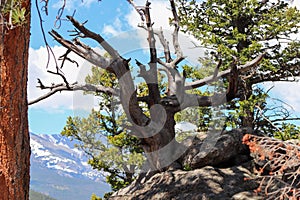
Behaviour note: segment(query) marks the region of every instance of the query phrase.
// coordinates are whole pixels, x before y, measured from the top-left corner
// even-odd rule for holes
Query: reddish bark
[[[29,186],[30,178],[29,174],[30,160],[30,146],[28,128],[27,107],[27,84],[29,40],[30,36],[30,1],[27,0],[22,1],[22,5],[26,10],[26,19],[25,23],[10,29],[2,30],[0,41],[0,189],[1,193],[0,200],[16,199],[29,200]]]

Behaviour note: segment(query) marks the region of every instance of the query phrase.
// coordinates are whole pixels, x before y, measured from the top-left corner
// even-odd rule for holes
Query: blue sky
[[[78,21],[83,22],[87,20],[86,26],[95,32],[99,33],[103,36],[126,57],[130,57],[136,55],[145,55],[147,44],[145,32],[136,27],[140,20],[139,16],[128,3],[127,0],[103,0],[100,2],[93,0],[67,0],[67,5],[62,16],[64,20],[66,15],[72,15],[75,11],[75,17]],[[74,93],[70,92],[65,92],[53,96],[43,101],[29,107],[29,121],[30,131],[43,134],[55,134],[60,133],[65,124],[67,117],[76,115],[85,116],[91,109],[97,105],[97,100],[91,96],[84,96],[79,92]],[[46,72],[54,68],[54,57],[51,58],[49,67],[46,69],[47,53],[40,26],[36,8],[35,1],[32,1],[31,39],[29,57],[29,70],[28,91],[29,101],[34,99],[46,92],[36,88],[38,77],[46,84],[60,83],[62,79]],[[48,33],[53,28],[62,35],[68,37],[68,31],[73,29],[68,21],[62,20],[60,28],[58,30],[54,25],[57,13],[64,0],[53,1],[49,0],[49,16],[46,16],[44,12],[41,12],[44,21],[43,24],[47,40],[57,57],[65,53],[65,49],[52,39]],[[276,96],[284,98],[282,99],[292,105],[295,111],[300,111],[300,94],[295,93],[299,87],[299,83],[290,84],[278,83],[272,93]],[[154,24],[154,28],[164,27],[168,27],[168,17],[172,15],[168,9],[168,1],[162,0],[152,0],[152,7],[157,9],[151,9]],[[63,69],[66,76],[70,82],[80,81],[84,81],[84,77],[88,74],[91,65],[75,55],[73,55],[81,67],[77,68],[69,62]],[[192,49],[193,43],[191,43],[192,38],[182,35],[180,40],[185,54],[194,56],[189,58],[189,62],[194,62],[198,56],[203,54],[202,50]],[[86,43],[102,52],[98,45],[90,41],[85,41]],[[144,5],[145,0],[137,0],[136,5]],[[39,0],[37,0],[40,11],[43,5]],[[140,61],[143,62],[149,62],[144,56]],[[269,83],[266,86],[268,87],[273,84]],[[300,4],[297,0],[294,4]],[[166,34],[170,34],[167,29]]]
[[[62,16],[64,19],[66,15],[72,15],[76,9],[75,18],[81,21],[89,20],[87,26],[97,32],[101,33],[107,38],[111,37],[117,32],[128,30],[130,25],[125,21],[125,15],[129,13],[131,9],[126,1],[118,0],[111,1],[107,0],[100,2],[96,0],[85,0],[82,4],[81,0],[75,0],[67,1],[67,5]],[[44,133],[49,134],[56,133],[60,133],[66,121],[67,116],[78,114],[72,108],[72,102],[65,102],[65,100],[71,101],[70,92],[66,98],[66,94],[58,94],[42,102],[29,107],[29,121],[30,131],[37,133]],[[30,50],[29,73],[29,100],[33,99],[42,94],[38,88],[34,88],[37,83],[36,78],[40,78],[50,83],[54,82],[57,83],[62,82],[59,78],[47,73],[46,65],[45,61],[47,57],[45,46],[39,22],[35,1],[32,1],[32,13]],[[49,14],[47,17],[44,12],[41,12],[44,21],[43,24],[47,39],[49,44],[60,57],[64,51],[64,49],[57,46],[58,44],[49,36],[48,31],[54,29],[67,37],[67,31],[72,29],[69,22],[62,20],[60,28],[58,30],[54,25],[58,10],[63,1],[49,1]],[[72,75],[74,66],[67,66],[71,68],[67,73]],[[38,1],[40,11],[43,5],[43,4]],[[51,63],[49,67],[53,66],[53,58],[51,58]],[[96,46],[96,45],[92,43],[89,45]]]
[[[40,10],[44,21],[43,23],[49,44],[52,46],[56,44],[47,33],[51,28],[64,33],[68,30],[72,30],[72,27],[69,22],[65,20],[67,15],[72,15],[75,11],[75,18],[82,22],[88,20],[87,26],[91,27],[94,31],[102,33],[105,31],[105,27],[111,25],[115,24],[116,19],[120,21],[119,29],[122,23],[124,30],[127,29],[126,25],[126,21],[124,17],[130,10],[130,8],[127,2],[123,0],[118,0],[110,1],[106,0],[99,2],[96,0],[84,0],[83,2],[80,0],[76,0],[68,1],[63,13],[61,22],[60,24],[58,20],[55,24],[57,14],[59,9],[63,2],[62,0],[57,1],[49,1],[49,14],[47,17],[42,10],[43,4],[42,2],[38,1],[39,10]],[[32,2],[32,6],[31,37],[32,35],[31,44],[31,48],[39,48],[40,46],[44,46],[44,44],[39,23],[37,10],[35,0]],[[104,35],[109,35],[107,31]]]

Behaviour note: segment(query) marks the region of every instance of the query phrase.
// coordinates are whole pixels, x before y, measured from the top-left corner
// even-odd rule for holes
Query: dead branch
[[[57,66],[56,69],[58,71],[54,72],[49,70],[47,72],[52,74],[60,76],[63,80],[67,88],[68,86],[69,88],[69,83],[64,75],[59,69]]]
[[[150,56],[150,60],[149,64],[150,68],[148,74],[149,75],[148,79],[150,79],[150,83],[149,80],[147,83],[149,91],[149,95],[152,100],[153,98],[153,103],[150,104],[158,104],[158,103],[160,99],[160,93],[158,87],[157,67],[157,55],[156,44],[155,46],[156,41],[154,36],[153,25],[152,20],[151,22],[150,7],[151,3],[147,1],[146,2],[145,9],[145,13],[146,25],[148,33],[148,37],[147,40],[148,40]]]
[[[175,27],[174,29],[173,36],[173,44],[175,51],[176,56],[177,56],[175,60],[173,61],[173,65],[176,66],[183,60],[186,58],[183,55],[183,53],[179,44],[178,36],[179,28],[179,18],[177,13],[175,4],[174,0],[170,0],[170,3],[173,16],[173,22],[172,22]]]
[[[79,67],[78,61],[77,63],[75,60],[74,60],[68,57],[68,54],[72,51],[68,49],[65,54],[64,54],[58,58],[58,60],[62,60],[61,67],[59,68],[62,68],[63,67],[66,60],[72,63],[76,64],[77,67]]]
[[[150,7],[151,3],[147,1],[146,4],[145,9],[146,25],[148,33],[148,38],[147,38],[150,50],[150,61],[151,63],[156,64],[157,62],[157,54],[155,42],[156,42],[154,35],[153,26],[152,20],[151,22]],[[154,65],[151,67],[156,67],[156,65]]]
[[[164,49],[165,61],[166,63],[170,63],[172,60],[169,47],[169,43],[165,38],[163,33],[162,26],[159,31],[155,32],[154,32],[158,37]]]
[[[166,73],[168,81],[168,86],[166,94],[170,96],[170,95],[174,95],[176,90],[175,78],[174,77],[175,73],[178,73],[178,71],[176,71],[175,66],[171,65],[171,63],[173,60],[171,56],[170,50],[169,47],[169,42],[165,39],[162,28],[159,28],[161,29],[157,31],[153,30],[154,34],[157,35],[164,49],[164,55],[165,61],[163,61],[159,58],[158,57],[157,62],[164,68],[160,69]],[[144,26],[140,26],[140,27],[145,29],[146,30],[148,29]]]
[[[179,25],[179,21],[174,1],[170,1],[171,6],[174,19],[173,18],[173,23],[175,27],[173,34],[173,45],[175,49],[176,58],[173,60],[170,53],[168,41],[164,37],[163,33],[162,28],[158,31],[153,30],[150,15],[149,8],[150,4],[148,1],[143,11],[146,19],[146,26],[140,25],[138,26],[144,29],[148,32],[148,41],[150,49],[150,55],[151,59],[150,64],[150,70],[148,70],[152,72],[145,73],[145,69],[140,71],[144,71],[143,74],[146,74],[148,78],[147,78],[146,82],[149,83],[149,81],[156,83],[156,79],[152,80],[151,77],[155,78],[157,77],[156,72],[152,71],[151,69],[157,68],[157,62],[164,67],[162,70],[167,74],[168,82],[167,95],[171,96],[176,94],[179,99],[183,100],[184,90],[185,78],[181,76],[176,67],[184,58],[179,43],[178,39]],[[164,49],[165,62],[157,58],[157,54],[155,46],[155,40],[154,35],[157,35]],[[128,1],[132,4],[136,10],[138,10],[136,5],[134,5],[132,0]],[[157,87],[155,86],[153,94],[157,93]],[[149,95],[151,92],[150,87],[149,89]],[[155,73],[155,77],[152,74]],[[141,14],[141,12],[138,13]]]
[[[249,146],[250,151],[253,158],[258,167],[257,170],[257,174],[260,179],[260,185],[256,192],[261,193],[268,199],[300,199],[300,191],[299,187],[300,183],[300,145],[290,142],[286,142],[279,140],[267,137],[263,137],[252,135],[246,134],[243,139],[243,143]]]
[[[56,59],[56,58],[52,49],[48,43],[45,32],[43,24],[43,21],[41,13],[39,8],[38,1],[39,0],[35,0],[35,4],[38,16],[40,28],[42,33],[43,40],[45,44],[47,52],[47,60],[46,69],[49,66],[51,54],[54,59],[57,68],[58,65]],[[45,3],[45,4],[42,8],[46,13],[47,16],[48,14],[48,0],[44,0],[40,1]]]
[[[231,69],[227,69],[227,70],[220,72],[215,76],[215,75],[210,76],[202,79],[201,80],[197,80],[193,82],[187,83],[185,85],[185,89],[188,90],[200,87],[212,82],[217,79],[222,78],[226,78],[231,75],[232,70]],[[263,58],[265,54],[261,54],[251,61],[243,65],[239,66],[237,66],[237,71],[240,73],[247,71],[252,68],[257,66],[259,63]]]
[[[141,17],[141,21],[144,22],[145,20],[145,7],[139,6],[136,5],[133,0],[127,0],[127,2],[133,6],[133,7],[137,12],[140,16]]]
[[[217,106],[225,103],[235,98],[237,94],[238,84],[238,74],[237,67],[234,65],[232,69],[230,70],[229,81],[229,85],[226,93],[216,93],[210,96],[204,96],[196,94],[188,94],[184,91],[182,82],[176,82],[176,88],[177,90],[175,94],[164,98],[161,101],[163,105],[168,106],[174,107],[175,112],[178,112],[185,109],[186,108],[196,106],[202,107],[211,106]],[[184,76],[183,75],[183,84],[185,80]],[[182,90],[180,90],[181,85],[182,86]],[[181,77],[176,79],[178,80],[182,77],[180,76]],[[214,79],[215,80],[215,76],[212,76]],[[175,72],[179,73],[178,72],[177,69]],[[173,76],[176,77],[176,75]]]
[[[174,79],[174,75],[176,70],[175,67],[170,64],[173,60],[169,49],[169,42],[165,39],[162,28],[159,29],[161,30],[153,30],[154,35],[158,36],[159,39],[164,49],[164,55],[165,61],[163,61],[159,58],[158,57],[157,62],[164,68],[160,68],[159,70],[165,72],[167,76],[168,82],[168,86],[166,94],[169,95],[169,96],[174,94],[176,90]],[[140,74],[141,77],[145,77],[146,73],[144,68],[142,69],[140,68],[141,72],[142,70],[144,75]],[[147,31],[147,27],[143,25],[139,25],[139,27]],[[138,66],[141,67],[141,65],[137,63]]]
[[[63,0],[63,5],[58,9],[55,22],[54,25],[58,30],[61,26],[61,20],[63,19],[61,19],[64,12],[66,6],[67,0]]]
[[[49,0],[42,0],[39,2],[43,3],[44,3],[44,4],[41,9],[41,10],[45,12],[46,15],[48,15],[48,6]]]
[[[84,24],[80,23],[71,16],[67,16],[68,19],[70,20],[74,27],[78,29],[84,36],[84,37],[92,39],[98,42],[111,56],[113,60],[120,59],[121,57],[117,51],[109,44],[106,41],[100,34],[97,34],[91,31],[84,26]]]
[[[282,132],[282,130],[281,130],[275,125],[274,125],[273,121],[272,121],[267,117],[265,116],[262,109],[257,105],[255,105],[255,108],[259,109],[258,110],[259,115],[266,121],[270,124],[268,125],[270,125],[279,132]]]
[[[153,31],[154,35],[158,36],[159,39],[162,46],[163,46],[164,50],[164,53],[165,57],[164,55],[165,61],[166,63],[170,63],[172,60],[172,59],[169,47],[169,42],[165,39],[162,28],[161,26],[159,30],[154,30],[153,28]],[[137,26],[147,31],[147,28],[142,24],[143,25],[139,25]],[[159,63],[159,58],[158,61]],[[160,62],[162,62],[161,60]]]
[[[146,5],[143,7],[139,7],[134,4],[133,0],[127,0],[141,16],[142,22],[145,20],[146,24],[145,28],[144,25],[139,25],[142,27],[147,31],[148,35],[147,39],[148,41],[150,57],[150,62],[148,63],[150,67],[150,69],[145,71],[145,67],[141,63],[137,62],[137,64],[140,68],[140,76],[144,78],[148,87],[149,91],[149,93],[150,101],[148,106],[150,107],[155,104],[158,104],[160,100],[160,94],[158,86],[157,64],[158,58],[157,59],[156,41],[154,35],[153,24],[151,20],[150,9],[150,5],[152,4],[148,1],[146,1]]]
[[[99,85],[87,84],[81,84],[75,83],[67,85],[64,83],[48,86],[46,86],[42,83],[40,79],[38,79],[39,86],[42,90],[44,89],[48,89],[51,91],[36,99],[31,101],[29,101],[28,105],[31,105],[43,100],[53,95],[58,92],[65,91],[79,91],[94,92],[98,92],[105,93],[111,95],[119,96],[119,91],[115,89]]]
[[[52,31],[48,33],[58,42],[65,47],[73,52],[74,52],[81,57],[85,59],[93,64],[109,71],[112,71],[111,67],[110,69],[109,67],[111,62],[104,57],[97,53],[92,49],[89,47],[81,45],[78,43],[73,43],[70,41],[66,40],[59,34],[56,31],[52,30]]]
[[[109,44],[104,39],[100,34],[97,34],[86,28],[84,23],[80,23],[71,16],[66,16],[71,22],[76,29],[75,39],[73,43],[67,40],[66,40],[56,32],[53,29],[50,33],[54,38],[57,41],[65,47],[93,64],[102,68],[106,70],[111,73],[115,74],[118,79],[120,88],[120,95],[122,106],[127,116],[129,121],[137,125],[141,125],[143,126],[148,123],[149,119],[143,112],[138,103],[136,92],[129,66],[130,59],[127,60],[120,56],[118,52]],[[88,46],[80,42],[78,38],[88,38],[96,41],[109,53],[112,58],[111,60],[108,60],[94,51]],[[156,98],[151,98],[151,101],[153,101]],[[152,84],[152,86],[156,84]],[[156,86],[158,88],[157,83]]]

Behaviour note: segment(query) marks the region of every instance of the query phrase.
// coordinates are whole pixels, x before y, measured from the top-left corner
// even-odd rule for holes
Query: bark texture
[[[26,10],[26,21],[20,25],[6,30],[2,30],[0,44],[0,128],[0,192],[1,190],[0,200],[17,200],[15,199],[25,200],[29,200],[29,187],[30,177],[29,173],[30,161],[30,146],[28,128],[27,107],[27,83],[28,61],[28,53],[30,33],[30,1],[27,0],[22,1],[22,5]]]

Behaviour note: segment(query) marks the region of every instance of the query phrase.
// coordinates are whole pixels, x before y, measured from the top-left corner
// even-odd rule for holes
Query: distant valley
[[[70,199],[75,200],[89,200],[93,192],[94,193],[99,196],[103,196],[103,194],[110,191],[110,186],[105,181],[104,173],[92,169],[87,163],[87,158],[83,152],[74,147],[75,142],[71,141],[67,138],[60,135],[50,135],[30,133],[31,139],[30,138],[31,152],[31,177],[30,186],[33,190],[50,196],[58,200],[66,200]]]

